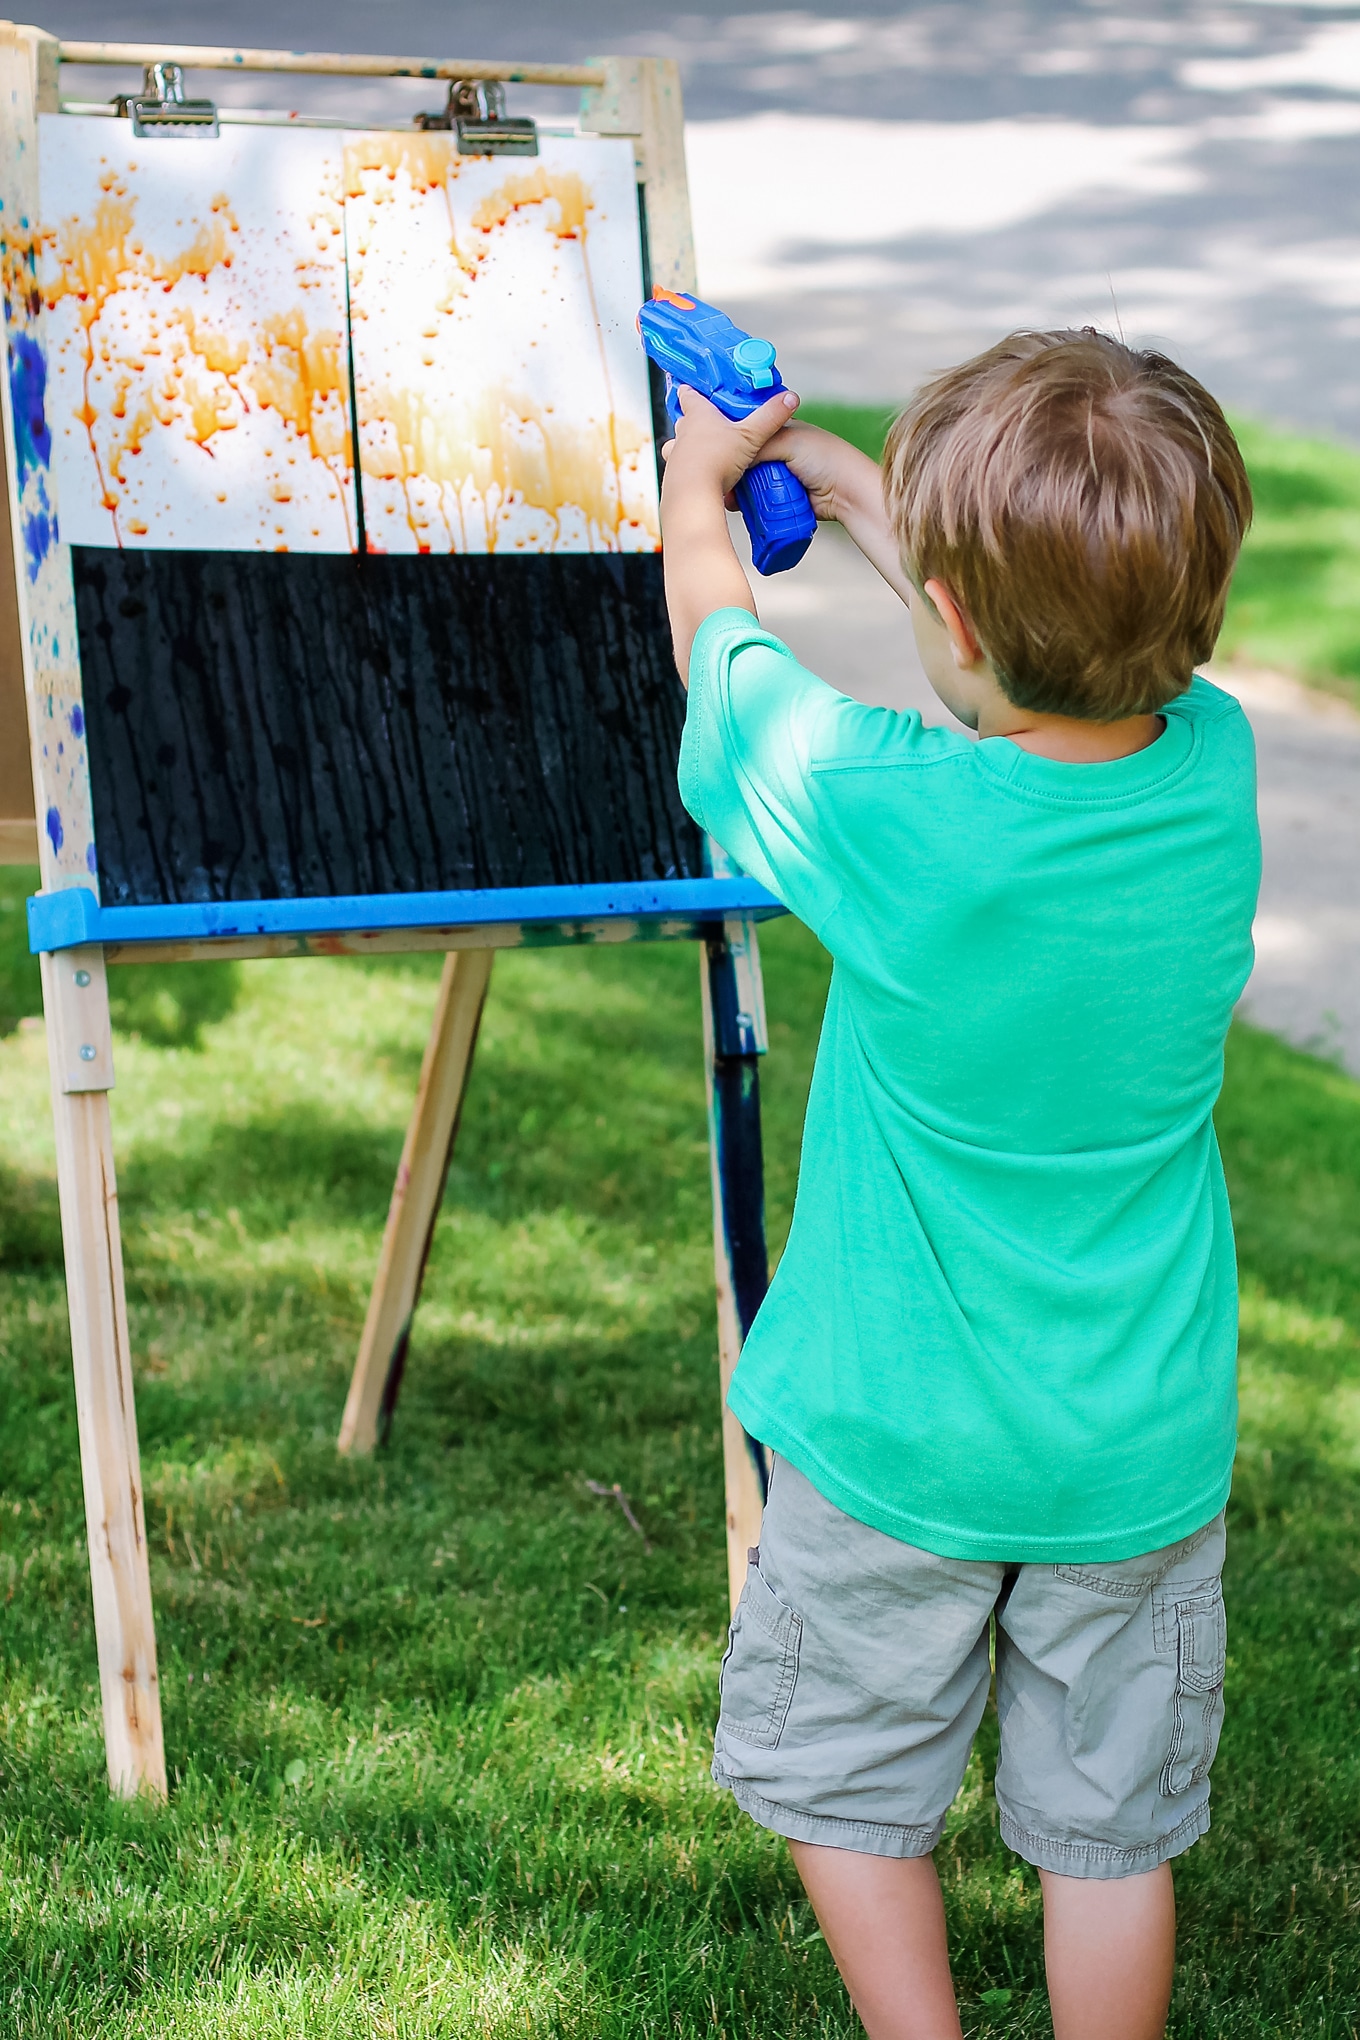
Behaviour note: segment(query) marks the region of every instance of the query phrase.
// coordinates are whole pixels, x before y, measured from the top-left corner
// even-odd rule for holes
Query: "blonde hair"
[[[892,426],[884,456],[884,497],[907,571],[916,586],[938,578],[966,612],[1007,696],[1018,706],[1102,722],[1153,711],[1187,688],[1195,666],[1209,657],[1221,629],[1229,582],[1252,512],[1251,490],[1237,442],[1218,404],[1197,380],[1160,353],[1135,350],[1094,329],[1017,333],[927,384]]]

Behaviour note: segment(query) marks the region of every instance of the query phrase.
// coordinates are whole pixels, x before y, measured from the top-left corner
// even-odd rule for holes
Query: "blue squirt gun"
[[[638,314],[638,329],[648,354],[666,374],[666,412],[673,429],[680,418],[679,388],[697,390],[731,420],[744,418],[786,387],[775,364],[775,348],[769,341],[747,334],[720,311],[699,299],[660,289]],[[806,491],[784,462],[764,461],[752,466],[736,485],[736,499],[751,540],[753,563],[762,577],[785,571],[802,559],[816,531],[816,517]]]

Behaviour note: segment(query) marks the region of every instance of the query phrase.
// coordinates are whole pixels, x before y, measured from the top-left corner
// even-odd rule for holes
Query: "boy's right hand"
[[[811,424],[794,420],[768,441],[761,451],[761,459],[784,461],[808,492],[816,515],[821,521],[842,521],[857,508],[881,505],[881,477],[876,463],[837,435]]]
[[[839,522],[860,550],[904,603],[910,603],[911,588],[884,505],[881,468],[867,455],[829,431],[794,419],[766,442],[760,458],[784,460],[807,491],[819,520]]]

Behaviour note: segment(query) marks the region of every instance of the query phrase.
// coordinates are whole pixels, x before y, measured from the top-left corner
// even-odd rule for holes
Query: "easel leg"
[[[128,1797],[141,1790],[165,1797],[166,1775],[116,1189],[107,1091],[113,1079],[106,981],[101,949],[80,949],[42,958],[69,1314],[108,1776],[112,1791]]]
[[[743,917],[733,917],[707,936],[700,952],[713,1204],[730,1600],[734,1606],[746,1576],[748,1548],[758,1543],[767,1482],[767,1464],[763,1446],[748,1436],[726,1403],[727,1389],[745,1337],[768,1287],[759,1091],[759,1057],[766,1045],[764,1006],[755,924]]]
[[[491,971],[492,950],[450,952],[445,961],[434,1018],[388,1214],[379,1263],[338,1440],[341,1453],[370,1453],[389,1429],[405,1363],[412,1322],[447,1174]]]

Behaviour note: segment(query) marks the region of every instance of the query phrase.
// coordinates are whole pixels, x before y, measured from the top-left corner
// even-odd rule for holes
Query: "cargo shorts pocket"
[[[1223,1716],[1223,1691],[1226,1657],[1226,1621],[1221,1583],[1216,1579],[1156,1589],[1153,1600],[1157,1648],[1176,1654],[1176,1672],[1170,1745],[1160,1780],[1161,1794],[1172,1798],[1199,1785],[1207,1777],[1217,1749]]]
[[[803,1619],[777,1597],[755,1564],[751,1565],[732,1620],[729,1643],[720,1674],[720,1731],[756,1747],[775,1748],[782,1734],[797,1681]]]

